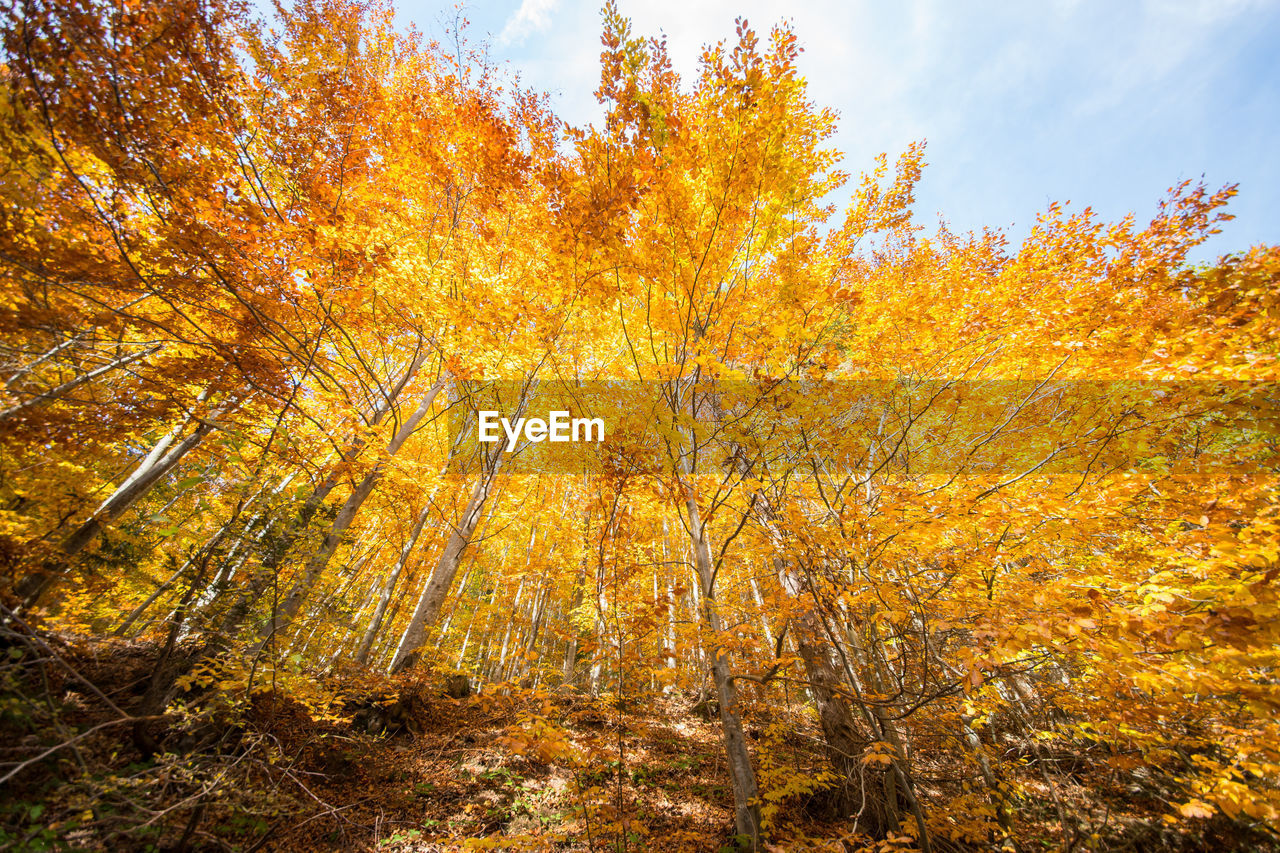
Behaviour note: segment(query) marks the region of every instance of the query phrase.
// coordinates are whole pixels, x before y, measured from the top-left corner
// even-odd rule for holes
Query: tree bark
[[[858,808],[853,813],[867,818],[869,832],[878,838],[899,831],[903,807],[911,811],[917,822],[922,853],[931,853],[932,845],[927,829],[924,808],[915,795],[913,781],[905,768],[905,748],[902,738],[884,709],[860,701],[862,687],[830,626],[823,617],[809,578],[803,576],[799,568],[778,557],[775,562],[783,589],[798,600],[813,599],[793,620],[796,630],[798,652],[804,662],[811,692],[816,702],[833,767],[845,782],[843,808]],[[876,740],[887,744],[887,766],[874,769],[860,762],[866,747]],[[861,729],[855,722],[854,705],[864,723]],[[884,693],[883,685],[873,682],[871,689]],[[838,670],[833,656],[839,656],[840,666]]]
[[[362,665],[367,663],[375,640],[381,629],[388,605],[392,598],[396,584],[420,536],[430,511],[429,504],[421,510],[394,567],[387,578],[368,625],[354,656],[354,660]]]
[[[327,474],[304,503],[271,552],[262,559],[261,567],[235,602],[229,609],[222,623],[221,631],[225,639],[237,631],[268,586],[275,578],[279,567],[295,544],[305,533],[312,519],[339,481],[337,470]],[[395,400],[423,363],[427,355],[423,351],[414,358],[403,376],[378,404],[367,421],[367,427],[376,427],[392,409]],[[366,440],[359,432],[347,449],[341,452],[339,465],[352,463],[365,447]]]
[[[261,640],[254,652],[260,651],[272,637],[290,624],[300,610],[301,606],[341,543],[344,535],[362,506],[380,481],[385,471],[387,461],[395,456],[431,409],[438,394],[445,384],[443,378],[429,390],[417,409],[400,427],[387,446],[385,458],[379,460],[348,497],[332,522],[329,530],[320,546],[307,562],[302,578],[290,592],[261,633]]]
[[[736,830],[738,834],[750,838],[753,848],[759,844],[760,820],[757,785],[737,707],[736,689],[731,676],[728,655],[718,646],[711,653],[711,671],[719,701],[722,730],[734,797]],[[718,635],[723,629],[715,595],[714,564],[709,540],[694,497],[691,493],[686,500],[690,540],[701,591],[701,620],[713,634]]]
[[[171,433],[158,443],[133,473],[99,507],[93,514],[60,543],[59,550],[66,558],[74,557],[96,538],[103,529],[126,511],[145,495],[215,428],[212,420],[202,419],[194,431],[175,446],[169,446],[177,433]],[[24,608],[31,608],[66,573],[66,564],[60,567],[45,565],[27,574],[17,586],[17,591],[22,598]]]
[[[793,620],[797,641],[797,650],[803,662],[811,694],[817,707],[828,759],[840,780],[840,787],[836,805],[842,817],[853,817],[856,822],[855,829],[878,839],[898,831],[901,818],[896,789],[884,766],[861,763],[868,746],[876,739],[858,722],[848,699],[845,678],[832,660],[828,643],[813,611],[807,609]]]
[[[475,531],[501,462],[501,445],[488,472],[482,472],[456,525],[452,531],[406,627],[389,669],[393,673],[409,668],[419,660],[421,648],[426,640],[428,630],[437,620],[449,589],[459,568],[462,557]]]
[[[7,421],[27,410],[57,399],[78,387],[100,376],[152,354],[161,349],[163,345],[155,344],[144,349],[116,359],[95,369],[82,374],[28,400],[0,410],[0,423]]]

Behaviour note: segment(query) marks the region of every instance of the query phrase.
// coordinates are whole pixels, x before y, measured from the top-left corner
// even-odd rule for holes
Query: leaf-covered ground
[[[328,675],[257,671],[247,692],[233,680],[234,667],[196,669],[185,678],[189,688],[161,717],[138,723],[130,716],[153,678],[161,649],[148,644],[33,636],[10,642],[6,658],[2,756],[6,766],[1,837],[5,849],[379,851],[438,851],[463,849],[715,851],[733,847],[732,803],[714,708],[686,693],[590,696],[495,685],[468,697],[456,676],[421,672],[394,680],[355,671]],[[944,850],[1149,849],[1265,849],[1266,841],[1220,819],[1174,828],[1161,820],[1161,770],[1145,766],[1121,773],[1085,743],[1025,744],[1003,737],[1022,795],[1008,805],[1013,831],[1004,838],[963,836],[972,814],[934,815],[956,828],[948,839],[934,827],[934,844]],[[822,783],[825,766],[817,726],[802,705],[748,704],[747,731],[759,761],[771,849],[914,849],[908,835],[869,846],[850,817],[832,814]],[[925,802],[962,797],[957,756],[944,750],[916,758]],[[974,792],[975,814],[992,808],[986,793]]]

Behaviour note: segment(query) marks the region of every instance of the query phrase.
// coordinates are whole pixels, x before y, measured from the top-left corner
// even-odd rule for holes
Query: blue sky
[[[638,35],[666,34],[677,70],[692,77],[701,45],[732,37],[735,17],[742,14],[762,34],[778,21],[790,20],[805,50],[800,63],[816,101],[841,113],[837,147],[845,152],[844,169],[855,174],[869,167],[880,150],[894,155],[914,139],[928,139],[928,164],[918,195],[917,212],[929,223],[941,212],[956,231],[997,225],[1018,238],[1051,199],[1092,206],[1109,220],[1133,211],[1145,222],[1168,187],[1183,179],[1203,177],[1212,187],[1239,182],[1233,221],[1197,255],[1203,259],[1261,242],[1280,242],[1280,60],[1280,0],[1009,0],[998,2],[935,0],[788,3],[775,0],[619,0]],[[598,81],[599,0],[506,0],[463,7],[474,39],[490,38],[492,56],[520,74],[523,84],[549,92],[562,119],[588,124],[601,114],[591,94]],[[425,0],[398,0],[397,19],[435,37],[454,15],[453,5]]]

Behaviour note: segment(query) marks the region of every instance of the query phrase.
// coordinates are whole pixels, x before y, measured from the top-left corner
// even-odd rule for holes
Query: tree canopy
[[[831,144],[838,117],[810,99],[793,32],[738,23],[736,39],[706,48],[693,80],[676,74],[663,40],[637,36],[611,1],[603,9],[597,125],[571,126],[460,33],[443,44],[396,30],[389,7],[352,0],[301,0],[263,22],[236,1],[18,0],[5,8],[0,139],[0,565],[6,657],[0,727],[14,735],[1,767],[0,839],[21,849],[263,849],[371,848],[980,850],[1259,849],[1280,840],[1280,528],[1275,383],[1280,377],[1280,247],[1262,245],[1203,264],[1189,258],[1226,218],[1235,186],[1173,185],[1151,221],[1102,221],[1091,209],[1052,203],[1024,238],[924,226],[913,204],[926,167],[924,141],[870,164],[848,164]],[[439,821],[396,811],[387,831],[355,824],[289,768],[340,777],[348,743],[422,732],[440,704],[488,719],[502,774],[538,766],[566,774],[555,816]],[[715,734],[707,800],[721,823],[676,825],[641,795],[651,752],[688,717]],[[477,442],[479,412],[602,418],[600,443]],[[328,734],[301,746],[262,722],[286,706]],[[330,836],[285,840],[286,814]]]

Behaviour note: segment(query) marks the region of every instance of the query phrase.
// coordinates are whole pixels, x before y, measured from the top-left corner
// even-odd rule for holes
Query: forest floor
[[[137,721],[162,650],[153,644],[43,635],[0,649],[0,850],[307,851],[381,851],[407,853],[469,849],[588,851],[718,851],[734,849],[731,802],[717,716],[691,692],[658,692],[626,698],[493,685],[473,696],[456,674],[430,673],[391,679],[354,669],[322,676],[281,669],[201,664],[177,680],[182,691],[163,713]],[[1266,842],[1205,821],[1194,833],[1162,824],[1159,791],[1147,773],[1124,779],[1112,771],[1091,771],[1087,755],[1058,754],[1057,765],[1072,759],[1079,769],[1060,774],[1051,791],[1044,768],[1025,766],[1014,838],[937,838],[942,850],[1166,850],[1266,849]],[[767,850],[914,850],[906,835],[867,847],[848,819],[834,819],[819,778],[825,766],[816,722],[800,702],[793,706],[757,704],[746,718],[772,831]],[[921,793],[933,801],[965,802],[965,792],[947,787],[955,757],[940,752],[940,760],[921,768]],[[1059,807],[1074,814],[1074,829],[1064,833]],[[984,797],[968,799],[981,810]]]
[[[141,724],[163,750],[148,756],[131,730],[160,652],[153,644],[45,636],[37,653],[11,645],[0,713],[0,757],[7,769],[64,741],[69,744],[26,766],[0,789],[0,851],[72,848],[183,850],[371,850],[399,852],[464,849],[584,850],[595,849],[717,850],[732,837],[732,809],[717,722],[690,711],[688,695],[648,696],[642,702],[486,684],[485,694],[454,698],[458,685],[437,674],[395,679],[352,672],[300,683],[297,674],[259,671],[252,691],[227,669],[196,670],[163,718]],[[21,679],[15,675],[24,661],[34,664]]]
[[[733,835],[731,801],[717,724],[690,714],[684,698],[670,698],[623,710],[599,700],[524,692],[518,695],[489,695],[455,699],[440,695],[415,713],[416,727],[373,738],[307,722],[297,704],[267,696],[254,709],[268,731],[278,734],[286,752],[299,756],[299,768],[330,770],[310,790],[324,801],[344,805],[324,819],[280,829],[275,838],[281,849],[351,848],[362,844],[393,851],[457,850],[461,847],[576,850],[603,849],[716,850]],[[601,756],[597,762],[574,761],[570,754]]]

